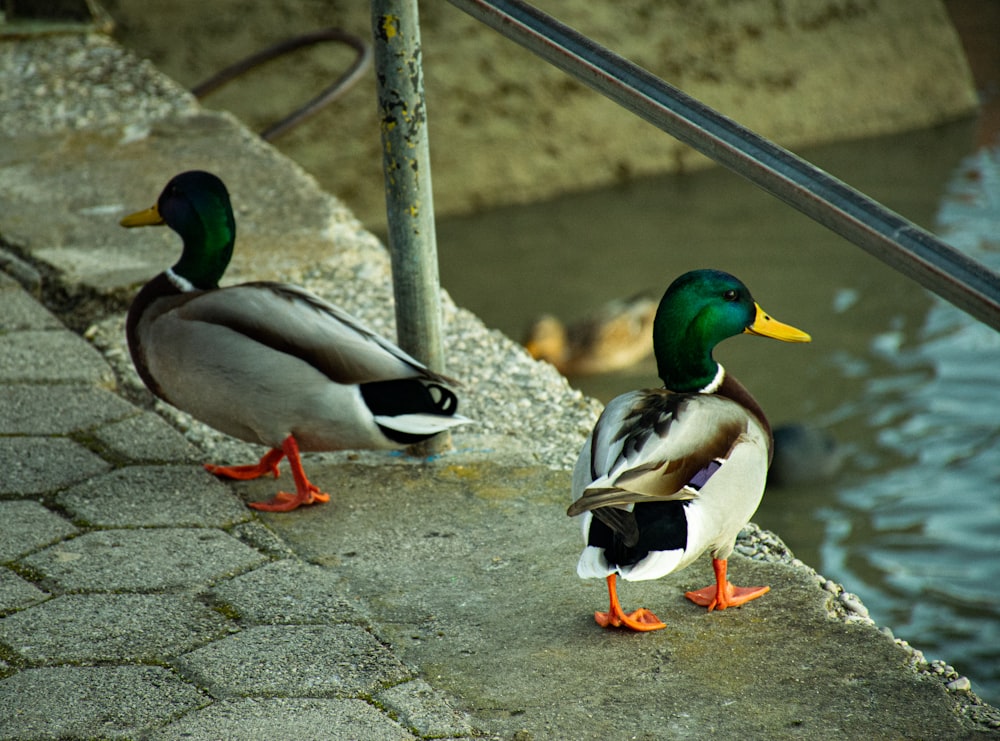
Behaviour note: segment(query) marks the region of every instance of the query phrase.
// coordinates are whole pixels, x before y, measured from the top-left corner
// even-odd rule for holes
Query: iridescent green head
[[[216,288],[231,259],[235,238],[235,222],[228,192],[222,181],[215,175],[202,171],[188,171],[175,176],[163,190],[154,206],[126,217],[120,222],[124,226],[129,227],[165,224],[179,234],[183,241],[182,255],[172,269],[173,273],[199,289]]]
[[[772,319],[757,305],[746,286],[734,276],[718,270],[697,270],[683,274],[670,285],[662,298],[654,321],[653,341],[659,374],[667,389],[680,392],[695,392],[707,388],[716,377],[719,367],[712,354],[716,345],[729,337],[744,333],[761,335],[789,342],[810,342],[810,336],[800,330]]]

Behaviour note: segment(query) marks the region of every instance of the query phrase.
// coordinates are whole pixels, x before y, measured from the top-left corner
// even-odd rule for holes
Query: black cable
[[[272,141],[301,123],[341,96],[357,82],[371,64],[372,58],[371,46],[359,37],[336,28],[327,28],[286,39],[253,54],[223,69],[191,89],[192,94],[200,99],[253,69],[286,54],[301,48],[327,42],[343,43],[353,48],[356,53],[355,60],[344,74],[314,98],[287,116],[266,128],[260,135],[265,140]]]

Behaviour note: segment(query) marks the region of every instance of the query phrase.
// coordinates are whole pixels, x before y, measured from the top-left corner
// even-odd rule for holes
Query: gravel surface
[[[20,79],[22,84],[0,87],[0,132],[8,134],[24,131],[44,131],[48,132],[98,130],[116,126],[122,121],[122,100],[130,101],[127,117],[130,124],[137,129],[176,110],[196,111],[197,103],[188,92],[158,72],[152,64],[126,51],[104,35],[85,35],[45,36],[15,44],[0,44],[0,66],[16,72],[9,73]]]

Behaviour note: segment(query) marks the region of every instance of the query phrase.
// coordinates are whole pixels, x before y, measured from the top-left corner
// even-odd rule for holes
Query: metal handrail
[[[637,115],[766,190],[991,327],[1000,331],[1000,276],[864,194],[691,97],[647,71],[602,46],[521,0],[449,0],[452,4]]]

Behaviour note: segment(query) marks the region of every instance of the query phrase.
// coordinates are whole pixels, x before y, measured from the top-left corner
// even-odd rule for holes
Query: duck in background
[[[820,483],[832,480],[842,466],[845,452],[829,431],[805,423],[787,423],[774,428],[774,452],[772,464],[768,476],[768,484],[777,487],[785,487]]]
[[[658,303],[646,294],[640,294],[630,298],[611,301],[596,312],[567,326],[553,315],[545,314],[535,320],[528,330],[524,344],[528,352],[536,359],[550,362],[564,375],[568,377],[605,373],[629,367],[652,354],[651,332]]]
[[[615,398],[607,406],[583,446],[573,473],[570,516],[582,515],[584,546],[577,568],[580,578],[606,578],[610,601],[609,611],[594,613],[601,627],[625,627],[642,632],[666,627],[645,607],[625,614],[617,597],[616,576],[629,580],[656,579],[686,567],[707,550],[712,554],[715,584],[685,594],[688,599],[711,610],[740,605],[767,593],[768,586],[738,587],[729,582],[727,562],[738,534],[755,512],[762,496],[773,447],[771,428],[762,409],[750,393],[711,356],[720,341],[743,332],[791,342],[810,342],[809,334],[768,317],[738,278],[719,270],[697,270],[682,275],[669,286],[658,306],[652,330],[654,353],[663,388],[632,391]]]
[[[227,188],[216,175],[192,170],[171,178],[153,207],[123,218],[125,227],[167,224],[184,242],[179,262],[144,285],[129,308],[126,329],[129,349],[139,376],[153,394],[223,433],[270,448],[256,464],[239,466],[205,465],[213,474],[234,479],[253,479],[269,473],[277,477],[280,459],[288,457],[296,493],[279,492],[273,499],[248,505],[260,511],[287,511],[330,498],[306,478],[299,451],[402,448],[469,421],[457,413],[458,401],[453,380],[431,371],[390,342],[372,332],[348,313],[299,287],[278,282],[254,282],[222,288],[218,285],[229,263],[235,243],[235,222]]]

